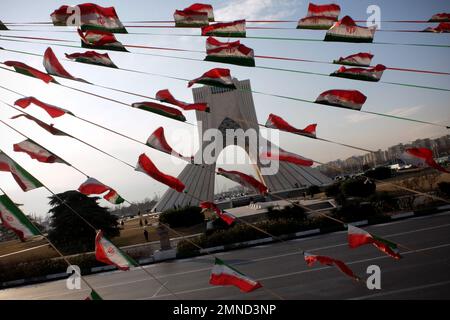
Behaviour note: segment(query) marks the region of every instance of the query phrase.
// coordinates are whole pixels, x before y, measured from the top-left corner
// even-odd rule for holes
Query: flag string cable
[[[311,214],[313,213],[317,213],[322,216],[328,219],[332,220],[341,224],[345,227],[349,224],[338,219],[334,218],[316,210],[311,209],[305,206],[276,195],[272,193],[268,193],[269,195],[280,199],[286,201],[307,211]],[[250,223],[237,217],[230,212],[224,211],[240,221],[243,221],[244,223],[258,231],[270,236],[274,239],[277,239],[281,241],[285,241],[279,237],[273,235],[269,232],[257,227]],[[406,246],[396,242],[399,246],[410,251],[416,252],[417,250],[412,249]],[[185,194],[199,201],[203,200],[193,195],[186,192],[182,192]],[[423,193],[410,189],[412,192],[426,195],[428,194]],[[133,168],[135,167],[130,164],[127,164],[126,162],[122,162],[124,163]],[[109,155],[109,154],[103,151],[103,153]]]
[[[266,40],[289,41],[315,42],[327,42],[320,39],[285,37],[262,36],[246,36],[245,39]],[[366,43],[364,44],[379,45],[384,45],[407,46],[432,47],[446,48],[450,48],[450,45],[433,44],[415,43],[409,43],[387,42],[378,42],[374,42]],[[137,34],[158,36],[179,37],[205,37],[201,35],[170,33],[171,34],[157,33],[132,33],[135,35]],[[30,37],[26,37],[26,38],[38,40],[49,40],[52,38]],[[53,41],[69,42],[73,42],[75,41],[57,39]],[[2,37],[7,37],[20,38],[20,36],[10,36],[1,34]],[[126,47],[134,47],[129,45],[123,45]]]
[[[69,267],[73,265],[72,264],[68,259],[44,234],[40,229],[35,226],[37,230],[38,230],[40,234],[55,251],[66,263]],[[74,271],[80,278],[92,291],[96,292],[92,285],[91,285],[81,273],[81,271],[79,274]],[[9,197],[5,191],[0,187],[0,190],[3,194],[9,198]],[[29,223],[34,225],[32,221],[25,215],[25,218]]]
[[[131,29],[135,28],[144,29],[179,29],[181,28],[174,25],[124,25],[125,28],[129,28]],[[246,30],[289,30],[294,31],[300,33],[301,31],[295,27],[277,27],[255,26],[246,26]],[[58,30],[50,29],[52,30],[26,29],[10,29],[6,30],[1,31],[22,32],[36,32],[67,33],[74,32],[71,30]],[[431,33],[429,32],[424,32],[424,30],[412,29],[377,29],[376,32],[404,33]],[[145,33],[125,32],[127,33],[121,33],[124,35],[148,35]],[[309,31],[326,31],[328,30],[306,29]],[[14,26],[31,26],[26,24],[15,24]],[[34,25],[40,27],[46,27],[46,25]]]
[[[280,60],[286,61],[301,62],[321,64],[327,64],[332,65],[339,66],[339,64],[327,61],[314,60],[297,58],[287,57],[283,57],[264,55],[255,55],[254,57],[259,59]],[[402,72],[409,72],[429,74],[440,75],[450,75],[450,72],[445,72],[408,68],[386,67],[386,70],[390,70]],[[137,45],[133,48],[139,48],[153,50],[157,50],[174,51],[181,52],[200,53],[205,54],[205,51],[188,49],[176,48],[163,47],[149,46],[139,46]],[[1,34],[0,36],[0,40],[5,41],[9,41],[40,44],[47,45],[56,45],[58,44],[44,43],[40,42],[22,41],[16,40],[24,38],[30,40],[34,40],[34,39],[28,39],[31,37],[14,37],[14,40],[12,36],[6,40]],[[5,51],[16,52],[26,54],[31,54],[33,53],[16,50],[8,49],[2,49]],[[198,59],[183,57],[177,57],[180,58],[184,58],[190,60],[201,61],[205,61]],[[139,52],[127,52],[133,54],[150,55]],[[40,38],[35,40],[44,40],[55,41],[47,38]],[[77,41],[64,40],[59,41],[62,42],[66,42],[66,41],[75,43]],[[61,59],[61,60],[73,62],[72,60],[68,59]],[[80,47],[74,46],[66,46],[69,47],[79,48]],[[289,69],[284,70],[280,68],[280,71],[288,71]],[[324,75],[329,76],[329,74],[317,74],[320,75]],[[165,56],[174,58],[177,56]],[[260,66],[256,66],[252,68],[257,68]],[[374,66],[367,66],[368,68]],[[102,50],[101,48],[96,50]]]
[[[42,183],[43,187],[50,193],[57,198],[59,202],[67,208],[91,228],[95,233],[99,230],[96,228],[80,214],[62,199],[48,187]],[[129,255],[122,251],[121,253],[126,255],[128,259],[130,259],[133,263],[136,266],[143,271],[153,279],[157,282],[176,298],[182,299],[176,294],[154,275],[141,265],[133,258]],[[27,136],[0,119],[0,122],[24,137],[28,138]],[[87,177],[90,177],[78,169],[78,171]],[[2,150],[8,157],[12,159],[7,153]],[[70,167],[74,167],[68,163]],[[113,241],[109,239],[111,242]]]
[[[431,125],[448,129],[450,129],[450,126],[421,120],[386,114],[382,113],[378,113],[373,111],[357,110],[347,109],[349,110],[361,113],[365,113],[401,120]],[[257,94],[274,97],[282,99],[307,103],[318,105],[315,101],[299,98],[269,93],[262,92],[254,90],[240,89],[236,89],[245,92],[251,92]],[[130,105],[126,103],[90,92],[80,89],[57,83],[57,85],[83,93],[90,95],[129,107]],[[154,98],[139,94],[105,86],[95,84],[91,83],[84,83],[94,86],[114,91],[136,96],[143,97],[155,100]],[[182,78],[175,77],[159,74],[143,72],[139,72],[139,73],[148,75],[153,76],[174,79],[180,81],[189,82],[190,80]],[[0,67],[2,69],[7,71],[16,72],[5,67]],[[125,71],[135,72],[135,70],[127,69],[118,69]],[[184,122],[189,125],[195,126],[195,124],[188,122]],[[77,81],[71,79],[62,78],[68,80]],[[324,105],[320,104],[320,106],[331,107]],[[450,89],[443,89],[447,91],[450,91]],[[4,63],[0,62],[0,64],[5,65]]]

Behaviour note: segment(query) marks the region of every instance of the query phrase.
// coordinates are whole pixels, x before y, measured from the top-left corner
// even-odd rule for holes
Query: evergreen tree
[[[118,224],[117,217],[113,215],[105,208],[98,205],[97,201],[99,197],[88,197],[76,191],[67,191],[51,197],[49,204],[53,207],[48,211],[51,215],[50,220],[50,226],[49,239],[60,249],[66,254],[70,254],[89,251],[93,251],[95,246],[95,238],[96,232],[84,221],[65,205],[68,205],[97,229],[101,229],[107,237],[111,238],[120,235]],[[60,199],[65,202],[61,203]]]

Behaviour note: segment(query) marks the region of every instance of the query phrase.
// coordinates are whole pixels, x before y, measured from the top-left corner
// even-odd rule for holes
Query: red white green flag
[[[94,51],[87,51],[83,53],[81,53],[65,54],[66,58],[77,62],[82,63],[97,65],[101,66],[114,68],[118,68],[113,62],[109,56],[108,53],[102,54],[98,53]]]
[[[149,158],[144,154],[140,154],[137,165],[134,170],[142,172],[148,175],[154,179],[162,183],[179,192],[181,192],[185,189],[185,185],[178,179],[172,176],[166,174],[160,171]]]
[[[104,7],[91,3],[84,3],[76,6],[77,8],[65,5],[56,10],[50,15],[54,26],[72,26],[77,25],[71,21],[73,18],[73,14],[79,12],[80,16],[79,17],[80,26],[83,31],[88,30],[97,30],[108,31],[114,33],[128,33],[118,17],[114,7]]]
[[[374,56],[373,54],[364,52],[361,52],[356,54],[350,55],[346,57],[341,57],[337,60],[332,61],[335,64],[340,64],[354,66],[359,66],[366,67],[370,66],[372,59]]]
[[[243,292],[250,292],[262,287],[262,284],[254,280],[230,266],[221,260],[215,257],[215,263],[211,273],[210,280],[211,285],[221,286],[225,286],[232,285],[237,287]]]
[[[48,74],[55,76],[63,77],[63,78],[84,82],[88,82],[84,80],[79,78],[76,78],[69,73],[65,69],[59,61],[53,51],[49,46],[44,53],[43,64]]]
[[[180,110],[170,107],[158,103],[150,102],[136,102],[138,103],[134,103],[131,105],[134,109],[135,108],[158,114],[160,115],[180,121],[184,122],[187,120],[186,119]]]
[[[208,103],[188,103],[175,99],[168,89],[164,89],[157,92],[155,97],[157,100],[177,106],[184,110],[188,111],[189,110],[193,110],[204,111],[209,112],[209,108],[207,104]]]
[[[429,27],[423,30],[423,32],[441,33],[449,33],[450,31],[450,23],[446,22],[441,22],[437,25],[439,26],[431,27]]]
[[[333,90],[329,90],[322,93],[319,96],[316,100],[315,103],[345,108],[356,110],[361,110],[361,109],[367,98],[366,96],[357,90],[341,90],[335,89]]]
[[[328,30],[336,21],[336,19],[331,17],[321,16],[312,16],[308,17],[302,18],[298,21],[297,28],[298,29],[304,29],[323,30]]]
[[[408,164],[413,165],[417,167],[424,167],[428,166],[436,169],[442,172],[446,173],[450,173],[450,172],[438,164],[434,159],[432,150],[425,148],[409,148],[402,154],[401,159]]]
[[[379,64],[374,67],[366,68],[347,68],[343,66],[336,71],[330,74],[330,76],[352,79],[357,80],[377,82],[381,79],[383,73],[387,68],[383,65]]]
[[[214,16],[213,9],[212,5],[209,4],[195,3],[184,9],[199,12],[207,13],[208,19],[210,22],[214,21]]]
[[[250,175],[248,175],[238,171],[228,171],[221,168],[218,168],[217,174],[236,182],[237,183],[245,187],[255,191],[261,194],[266,194],[268,191],[267,187],[262,183]]]
[[[211,210],[215,212],[217,216],[229,225],[233,224],[236,218],[234,216],[227,212],[220,210],[217,206],[217,205],[212,202],[208,202],[207,201],[199,203],[200,208],[207,210]]]
[[[103,31],[93,30],[89,30],[83,33],[79,28],[78,33],[81,39],[81,44],[83,48],[96,49],[106,50],[121,51],[128,52],[121,42],[119,42],[113,34],[109,32]]]
[[[0,195],[0,215],[1,225],[11,230],[23,241],[31,237],[41,235],[40,231],[33,225],[25,215],[13,202],[7,195],[3,194],[4,195]]]
[[[237,20],[230,22],[222,22],[209,25],[202,27],[201,32],[202,36],[230,37],[246,37],[246,20]]]
[[[103,300],[101,296],[94,290],[91,290],[91,292],[89,296],[84,299],[85,300]]]
[[[429,20],[429,22],[450,22],[450,13],[437,13],[439,14],[434,14]]]
[[[387,240],[381,238],[371,234],[364,230],[348,224],[348,242],[350,248],[356,248],[362,245],[372,244],[381,251],[390,256],[396,259],[400,259],[401,257],[398,249],[396,244]]]
[[[51,134],[57,136],[66,136],[70,137],[69,135],[62,131],[56,128],[55,128],[53,124],[49,125],[42,121],[30,115],[26,114],[22,114],[11,117],[11,119],[15,119],[23,117],[34,122],[42,128]]]
[[[316,130],[317,124],[311,124],[306,127],[307,128],[302,129],[298,129],[292,126],[286,121],[280,117],[276,115],[272,114],[270,114],[266,122],[265,126],[268,128],[278,129],[278,130],[309,137],[314,138],[316,138]]]
[[[193,156],[189,157],[186,157],[174,151],[168,143],[165,137],[163,127],[158,127],[152,134],[148,139],[146,143],[150,147],[155,149],[173,156],[175,156],[184,160],[188,162],[193,162]]]
[[[340,14],[341,9],[339,5],[335,4],[329,4],[317,5],[313,3],[309,3],[307,15],[309,17],[314,16],[327,17],[334,18],[336,22]]]
[[[345,16],[344,18],[334,24],[327,32],[324,41],[337,41],[342,42],[369,43],[373,42],[374,34],[375,36],[376,26],[369,27],[365,27],[357,26],[353,19],[349,16]]]
[[[24,192],[26,192],[43,186],[44,185],[40,182],[29,173],[13,160],[0,150],[0,171],[9,172],[13,175],[13,177],[18,184]]]
[[[113,204],[120,204],[125,201],[115,190],[103,184],[94,178],[89,177],[84,183],[82,183],[78,189],[79,192],[86,195],[98,195],[106,193],[103,198]]]
[[[100,229],[97,233],[95,240],[95,255],[97,260],[106,264],[111,265],[115,265],[119,269],[125,271],[130,269],[130,267],[136,266],[135,262],[131,259],[102,234],[104,233]]]
[[[205,59],[206,61],[210,61],[226,63],[247,66],[255,66],[254,53],[253,49],[251,49],[240,43],[240,41],[228,42],[221,42],[216,39],[210,36],[206,41],[206,49],[207,55]]]
[[[174,15],[175,27],[200,27],[209,25],[208,13],[204,12],[196,11],[188,9],[182,10],[175,10]]]
[[[56,118],[66,114],[74,115],[71,112],[62,108],[51,105],[43,102],[34,97],[27,97],[16,100],[14,104],[24,109],[28,107],[31,103],[41,108],[47,112],[52,118]]]
[[[13,150],[16,152],[23,152],[29,155],[31,158],[44,163],[60,163],[67,164],[65,161],[38,144],[30,139],[27,139],[19,143],[13,144]]]
[[[296,154],[285,151],[280,149],[280,150],[276,152],[268,151],[262,151],[260,154],[260,158],[266,160],[271,160],[278,161],[287,162],[302,166],[307,166],[309,167],[313,165],[313,160],[306,158]]]
[[[205,73],[201,77],[191,80],[188,84],[188,88],[195,84],[202,84],[212,86],[222,87],[236,89],[235,85],[231,76],[230,70],[222,68],[215,68],[210,70]]]
[[[354,280],[359,281],[360,279],[359,277],[355,275],[351,269],[343,262],[339,260],[326,256],[315,255],[305,252],[304,253],[304,258],[308,266],[310,267],[314,265],[314,263],[318,262],[324,265],[330,266],[335,265],[340,271]]]
[[[339,5],[335,4],[330,4],[318,5],[311,3],[309,3],[307,16],[299,20],[297,28],[300,29],[320,29],[326,30],[330,28],[337,20],[339,16],[341,10]]]
[[[21,74],[40,79],[46,83],[51,83],[49,82],[57,83],[55,79],[52,76],[38,70],[24,63],[16,61],[6,61],[3,63],[7,66],[12,67],[16,70],[15,71]]]

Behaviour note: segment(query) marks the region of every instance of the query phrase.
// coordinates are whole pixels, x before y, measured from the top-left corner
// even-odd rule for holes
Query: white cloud
[[[289,16],[299,8],[302,1],[300,0],[233,0],[228,2],[226,6],[215,10],[214,12],[216,20],[221,21],[226,21],[242,19],[257,20],[262,20],[281,19]]]
[[[406,107],[402,108],[398,108],[386,113],[386,114],[396,116],[402,117],[406,117],[412,115],[416,113],[421,109],[422,109],[422,106],[415,106],[413,107],[408,108]],[[353,123],[357,123],[374,119],[380,117],[380,116],[372,114],[362,113],[354,113],[352,114],[347,116],[346,118],[348,122]]]

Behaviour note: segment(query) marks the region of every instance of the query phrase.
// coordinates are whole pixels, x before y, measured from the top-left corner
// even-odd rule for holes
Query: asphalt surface
[[[346,232],[341,232],[226,252],[216,255],[242,272],[262,282],[264,287],[250,293],[242,293],[235,287],[210,286],[208,282],[214,259],[211,255],[150,265],[145,267],[176,295],[172,294],[139,268],[128,271],[116,271],[84,277],[104,299],[275,299],[279,296],[285,299],[450,299],[450,212],[442,214],[399,221],[386,224],[364,227],[368,231],[402,245],[400,249],[403,256],[402,260],[395,260],[385,255],[370,245],[354,249],[347,248]],[[84,299],[89,293],[89,289],[83,284],[81,290],[67,290],[66,279],[42,284],[9,289],[0,291],[0,299]],[[342,274],[336,268],[318,265],[311,267],[306,266],[302,254],[302,250],[321,255],[328,255],[346,262],[364,280],[360,282],[353,281]],[[381,290],[369,290],[366,285],[367,274],[365,269],[370,265],[378,265],[381,269]]]

